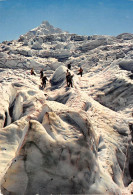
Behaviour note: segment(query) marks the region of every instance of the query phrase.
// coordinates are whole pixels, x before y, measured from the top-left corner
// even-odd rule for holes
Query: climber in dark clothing
[[[31,70],[31,75],[36,75],[33,68]]]
[[[46,81],[48,81],[47,77],[45,76],[43,76],[42,81],[42,88],[45,88],[46,86]]]
[[[70,62],[67,66],[70,71],[71,69],[71,64]]]
[[[67,86],[68,88],[68,82],[70,73],[67,68],[66,78]]]
[[[73,77],[67,69],[66,77],[67,87],[71,87],[69,86],[73,87],[72,83],[72,79]]]
[[[78,75],[81,75],[82,78],[83,69],[80,67]]]
[[[44,78],[43,77],[43,68],[40,72],[40,79]]]

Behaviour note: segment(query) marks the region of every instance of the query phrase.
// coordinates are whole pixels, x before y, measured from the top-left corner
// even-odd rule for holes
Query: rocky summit
[[[1,194],[6,195],[25,195],[70,194],[113,194],[117,195],[133,193],[133,84],[133,34],[125,33],[115,36],[96,35],[88,36],[83,36],[62,31],[61,29],[55,28],[45,20],[40,26],[30,31],[26,34],[20,36],[18,40],[9,41],[5,41],[0,44],[0,178]],[[72,65],[70,70],[72,86],[67,85],[66,76],[68,65]],[[40,71],[42,70],[47,79],[45,88],[41,87]],[[83,75],[78,74],[80,66],[83,70]],[[32,67],[35,74],[31,75]]]

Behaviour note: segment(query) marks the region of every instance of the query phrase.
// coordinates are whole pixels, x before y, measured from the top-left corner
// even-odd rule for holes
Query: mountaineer
[[[80,67],[78,75],[81,75],[82,78],[83,69]]]
[[[70,62],[67,66],[70,71],[71,69],[71,64]]]
[[[46,86],[46,81],[48,81],[47,77],[45,76],[43,76],[42,81],[42,87],[45,88]]]
[[[43,68],[40,72],[40,79],[44,78],[43,77]]]
[[[67,69],[66,77],[67,87],[71,87],[69,86],[73,87],[72,81],[73,75],[71,75],[71,74]]]
[[[31,70],[31,75],[36,75],[33,68]]]

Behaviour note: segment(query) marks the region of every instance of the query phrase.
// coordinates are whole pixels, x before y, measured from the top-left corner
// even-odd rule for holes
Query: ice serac
[[[116,37],[112,36],[102,35],[83,36],[64,32],[57,28],[55,28],[47,22],[43,22],[40,26],[23,35],[17,40],[9,41],[5,41],[0,44],[0,166],[0,180],[1,190],[3,195],[18,194],[22,195],[37,194],[128,194],[133,193],[133,130],[133,44],[132,34],[124,33]],[[70,72],[73,77],[73,87],[69,88],[66,84],[66,73],[68,64],[72,64]],[[41,88],[40,69],[44,69],[44,74],[48,79],[45,90]],[[79,71],[79,67],[83,67],[83,76],[77,75]],[[30,68],[34,68],[35,75],[30,75]]]
[[[79,114],[73,111],[68,111],[68,107],[64,112],[64,110],[52,111],[52,107],[50,112],[46,112],[42,121],[42,124],[35,120],[30,120],[28,126],[27,133],[21,148],[12,163],[8,171],[5,175],[2,184],[2,189],[3,193],[30,194],[47,194],[56,193],[74,194],[99,193],[104,193],[108,192],[119,193],[117,185],[112,182],[108,183],[110,179],[107,175],[100,170],[97,159],[98,156],[97,151],[97,141],[93,131],[90,123],[87,118],[83,114]],[[114,188],[111,190],[111,186]]]

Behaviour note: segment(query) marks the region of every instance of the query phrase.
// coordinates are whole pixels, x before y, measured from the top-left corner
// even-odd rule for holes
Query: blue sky
[[[133,0],[0,0],[0,41],[17,39],[21,34],[24,34],[30,30],[40,25],[44,21],[46,20],[55,27],[58,27],[65,31],[82,35],[92,35],[96,34],[103,35],[117,35],[126,32],[133,33]]]

